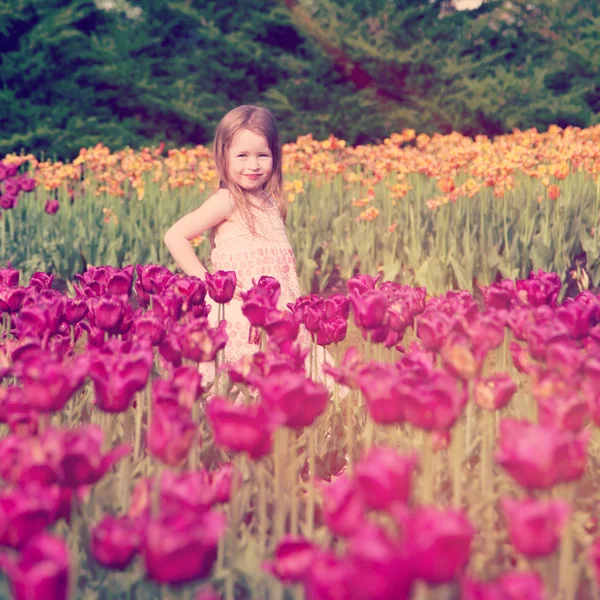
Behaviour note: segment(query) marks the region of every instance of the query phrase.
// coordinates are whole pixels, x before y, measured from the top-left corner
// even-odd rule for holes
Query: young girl
[[[164,241],[177,264],[186,274],[204,278],[207,271],[198,259],[189,241],[211,229],[211,259],[213,270],[236,271],[237,288],[233,299],[226,305],[225,316],[229,340],[225,349],[224,363],[233,363],[244,355],[255,353],[259,347],[248,342],[249,322],[242,313],[241,291],[249,289],[262,275],[270,275],[279,281],[281,290],[278,307],[281,311],[300,296],[294,253],[287,237],[284,224],[287,211],[282,192],[282,152],[280,140],[273,115],[268,109],[244,104],[226,114],[217,127],[213,145],[216,166],[220,179],[220,189],[206,200],[199,208],[181,218],[165,234]],[[208,384],[215,377],[212,363],[201,364],[204,382]],[[212,327],[217,325],[217,306],[213,305],[209,317]]]

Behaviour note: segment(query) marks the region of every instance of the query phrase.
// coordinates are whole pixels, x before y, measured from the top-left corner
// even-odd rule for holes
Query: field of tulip
[[[586,251],[593,281],[600,279],[600,249],[597,232],[600,207],[600,126],[584,129],[551,127],[546,133],[530,130],[490,139],[481,135],[472,140],[457,134],[428,136],[409,130],[391,136],[380,145],[350,147],[334,137],[318,142],[309,135],[284,146],[285,192],[289,200],[288,233],[296,254],[303,292],[342,291],[341,283],[357,272],[383,273],[386,279],[424,287],[434,296],[453,288],[473,291],[473,279],[487,286],[499,275],[509,279],[525,278],[531,270],[564,273],[574,253]],[[167,228],[183,214],[195,208],[218,185],[210,151],[203,146],[165,152],[164,148],[111,152],[107,147],[84,148],[72,163],[41,161],[30,155],[8,156],[0,164],[0,211],[0,255],[27,277],[37,271],[50,272],[67,281],[90,265],[160,264],[174,269],[162,240]],[[208,259],[208,236],[194,240],[201,258]]]
[[[73,297],[52,289],[52,275],[37,272],[26,282],[18,270],[0,269],[0,308],[4,333],[0,349],[0,478],[0,567],[15,599],[112,598],[379,600],[426,599],[597,599],[600,545],[597,514],[600,407],[600,300],[589,291],[559,304],[560,277],[540,271],[520,280],[503,280],[484,287],[478,301],[466,290],[428,298],[425,290],[359,274],[347,281],[348,295],[303,296],[285,313],[276,309],[279,283],[264,276],[243,297],[249,327],[261,332],[257,353],[232,366],[219,361],[227,336],[225,322],[215,329],[208,327],[206,295],[226,308],[233,292],[233,273],[217,272],[205,281],[174,274],[160,264],[91,268],[76,278]],[[336,360],[318,373],[315,358],[326,346]],[[216,381],[201,381],[198,364],[214,361]],[[296,342],[300,326],[308,329],[314,342],[306,347]],[[360,341],[355,347],[345,344],[350,331]]]

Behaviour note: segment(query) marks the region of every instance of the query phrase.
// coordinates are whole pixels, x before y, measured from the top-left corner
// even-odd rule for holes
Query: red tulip
[[[209,512],[201,515],[186,513],[164,516],[151,520],[146,528],[146,539],[143,548],[143,557],[148,576],[158,583],[181,584],[208,577],[217,555],[217,545],[226,528],[225,516],[221,513]]]
[[[325,523],[332,532],[338,535],[349,536],[356,532],[365,519],[365,504],[359,487],[356,481],[342,475],[324,488],[323,493],[323,504],[322,509]]]
[[[283,582],[288,583],[302,582],[316,557],[316,548],[311,542],[303,538],[298,538],[291,536],[285,536],[279,542],[275,551],[275,555],[274,560],[263,563],[262,568],[269,572]]]
[[[273,418],[278,420],[282,424],[291,428],[305,427],[311,425],[319,415],[323,413],[326,407],[329,396],[329,392],[323,384],[317,383],[308,378],[302,373],[288,371],[270,374],[258,383],[263,400],[273,412]]]
[[[129,566],[140,548],[143,541],[143,534],[139,522],[127,517],[107,516],[91,529],[91,535],[90,550],[96,561],[106,568],[122,571]]]
[[[474,384],[474,400],[480,407],[489,410],[497,410],[504,407],[508,404],[518,388],[516,384],[509,375],[502,373],[497,373],[484,378],[478,378]]]
[[[265,405],[234,405],[224,398],[216,396],[212,399],[208,405],[206,412],[214,432],[216,444],[228,451],[235,452],[247,452],[254,460],[270,452],[272,445],[272,434],[277,425],[273,422],[271,413]]]
[[[18,559],[3,558],[4,565],[10,584],[14,600],[38,600],[42,599],[55,600],[67,600],[69,591],[69,555],[66,543],[63,539],[44,534],[40,534],[27,545]]]
[[[188,408],[178,405],[155,404],[153,408],[153,415],[148,436],[149,440],[148,445],[151,455],[165,464],[173,467],[178,466],[187,459],[196,435],[199,430],[197,425],[192,419]]]
[[[410,556],[412,565],[412,572],[415,578],[422,579],[429,583],[436,584],[450,582],[459,576],[469,561],[470,546],[476,531],[463,512],[452,509],[441,509],[429,507],[419,507],[411,514],[406,527],[405,536],[409,543]]]
[[[222,304],[228,303],[232,299],[235,292],[237,281],[236,273],[233,271],[218,271],[213,274],[206,272],[205,281],[209,296],[216,302]]]
[[[540,501],[531,499],[515,500],[505,497],[501,502],[502,509],[508,522],[510,541],[517,551],[527,557],[534,558],[546,556],[554,552],[559,544],[562,531],[570,515],[571,509],[567,502],[559,501]]]
[[[524,488],[541,489],[550,487],[560,482],[572,481],[581,477],[585,470],[587,459],[587,448],[590,432],[575,434],[550,427],[539,426],[528,422],[505,418],[500,423],[499,449],[496,454],[496,462],[501,466]]]

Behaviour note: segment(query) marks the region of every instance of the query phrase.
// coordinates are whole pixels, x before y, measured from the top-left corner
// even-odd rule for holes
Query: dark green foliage
[[[596,56],[600,55],[600,7],[595,0],[525,1],[490,0],[477,10],[456,12],[446,0],[239,0],[235,2],[176,0],[115,1],[116,9],[103,10],[92,0],[4,0],[0,5],[0,153],[25,151],[71,160],[81,148],[103,143],[115,150],[128,145],[137,148],[165,141],[168,147],[209,143],[218,121],[228,109],[242,103],[264,103],[276,113],[285,142],[308,132],[321,139],[332,133],[354,144],[374,142],[406,127],[429,133],[457,130],[467,134],[499,134],[516,128],[546,128],[549,124],[586,126],[600,122],[600,75]],[[134,6],[141,10],[138,16],[125,9]]]

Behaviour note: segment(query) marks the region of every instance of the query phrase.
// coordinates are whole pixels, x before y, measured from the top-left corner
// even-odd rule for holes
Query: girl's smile
[[[247,129],[243,129],[234,136],[229,152],[229,175],[233,181],[243,188],[249,188],[254,193],[258,186],[262,185],[268,181],[273,169],[273,157],[267,141],[263,136]]]

